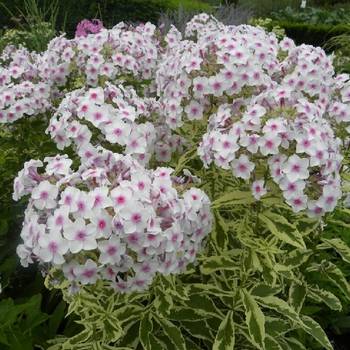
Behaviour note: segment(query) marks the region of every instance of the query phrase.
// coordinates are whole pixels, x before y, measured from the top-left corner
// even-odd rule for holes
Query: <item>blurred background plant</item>
[[[15,23],[17,27],[5,30],[0,40],[0,52],[6,45],[11,44],[17,46],[22,45],[31,50],[39,52],[45,50],[49,41],[55,37],[56,31],[57,18],[59,11],[59,0],[45,1],[39,6],[39,2],[36,0],[23,0],[22,6],[18,7],[14,10],[4,2],[0,2],[1,12],[6,13],[11,20]],[[61,29],[64,30],[64,24]]]
[[[338,72],[343,73],[350,73],[350,31],[349,33],[343,34],[333,37],[326,43],[325,48],[329,51],[334,51],[335,55],[334,60],[334,65]]]

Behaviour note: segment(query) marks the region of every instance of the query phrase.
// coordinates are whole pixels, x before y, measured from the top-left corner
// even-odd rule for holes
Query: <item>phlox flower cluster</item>
[[[186,33],[190,39],[184,39],[174,27],[165,38],[169,44],[160,64],[156,78],[160,99],[168,125],[174,129],[182,125],[185,120],[208,120],[207,132],[203,137],[197,152],[206,166],[213,162],[222,169],[230,169],[236,177],[244,179],[251,184],[253,194],[258,200],[277,185],[286,201],[296,213],[305,209],[310,216],[320,216],[333,210],[342,194],[339,171],[342,160],[340,142],[333,129],[332,106],[332,93],[339,78],[335,78],[332,63],[323,50],[306,45],[296,46],[292,40],[286,38],[279,42],[273,33],[267,33],[262,29],[249,26],[225,26],[206,15],[199,15],[189,22]]]
[[[51,107],[49,100],[50,94],[50,88],[44,83],[38,83],[36,84],[29,81],[25,81],[21,83],[13,85],[9,85],[3,88],[0,87],[0,123],[6,123],[13,122],[25,116],[36,115],[47,112]]]
[[[119,146],[118,151],[132,156],[143,164],[147,164],[152,154],[155,153],[157,161],[169,161],[173,151],[181,151],[182,143],[181,138],[171,134],[169,129],[163,123],[150,123],[152,113],[158,113],[159,106],[155,99],[139,97],[134,89],[120,84],[116,86],[110,83],[106,83],[105,87],[75,90],[67,94],[51,119],[47,130],[60,149],[74,144],[79,155],[84,158],[89,154],[95,145],[102,142],[101,136],[111,145]],[[94,137],[93,130],[97,131],[98,137]]]
[[[78,37],[82,36],[85,37],[89,34],[94,34],[100,32],[103,27],[103,22],[97,19],[89,20],[85,19],[78,23],[78,24],[76,28],[75,36]]]
[[[12,122],[24,116],[36,115],[53,109],[53,107],[65,97],[64,86],[88,86],[95,87],[102,81],[116,82],[117,80],[132,77],[140,81],[153,78],[158,58],[159,44],[155,31],[155,26],[149,23],[133,27],[122,23],[109,30],[103,28],[86,36],[78,36],[73,39],[68,39],[63,35],[54,38],[48,45],[47,50],[41,53],[33,53],[22,47],[18,49],[12,46],[6,48],[0,58],[0,113],[2,112],[0,122]],[[45,87],[45,108],[21,109],[17,115],[12,116],[12,108],[18,108],[18,103],[31,105],[35,107],[42,98],[39,90]],[[27,87],[30,83],[38,87],[26,90],[24,102],[18,100],[23,100],[23,85]],[[12,99],[7,101],[4,108],[2,101],[8,94],[12,95]],[[46,97],[46,90],[50,92]],[[44,103],[40,101],[40,105]]]
[[[350,132],[350,76],[347,74],[341,74],[336,77],[333,86],[333,90],[332,99],[330,103],[329,109],[329,113],[333,121],[338,125],[341,132],[345,129],[346,133],[349,134]]]
[[[70,281],[72,291],[76,291],[82,285],[93,284],[100,279],[109,281],[111,287],[120,292],[126,292],[143,290],[151,283],[157,272],[166,275],[183,271],[189,263],[194,262],[197,253],[201,248],[204,239],[210,231],[212,221],[209,199],[203,191],[191,187],[191,177],[180,178],[172,177],[172,168],[158,168],[154,170],[147,170],[129,156],[123,156],[100,148],[99,158],[95,160],[95,166],[82,166],[75,172],[71,170],[72,161],[66,156],[49,157],[44,159],[44,165],[40,160],[27,162],[15,181],[14,200],[30,193],[29,204],[25,212],[25,218],[21,235],[23,242],[17,249],[22,265],[26,266],[34,262],[38,262],[45,267],[54,267],[56,271],[60,271],[61,278]]]
[[[55,267],[62,279],[70,280],[72,290],[101,279],[109,281],[116,290],[124,292],[144,289],[151,283],[156,273],[179,273],[192,262],[211,228],[210,200],[202,191],[190,186],[201,180],[187,172],[183,178],[174,177],[170,168],[145,169],[152,164],[171,161],[173,153],[180,154],[195,146],[205,168],[212,164],[229,171],[251,189],[256,201],[271,193],[280,197],[296,212],[305,211],[310,217],[321,217],[334,209],[342,195],[340,174],[343,133],[349,132],[350,79],[348,75],[335,76],[331,58],[321,49],[306,45],[297,46],[291,39],[278,40],[274,34],[248,25],[228,26],[202,13],[189,22],[183,35],[174,27],[164,36],[150,23],[134,27],[121,23],[108,30],[97,23],[94,28],[81,24],[81,33],[71,40],[60,36],[51,41],[46,51],[39,54],[8,47],[0,58],[0,121],[9,122],[27,115],[53,112],[47,131],[61,151],[70,145],[80,158],[79,170],[71,170],[73,162],[66,156],[47,157],[43,162],[35,160],[26,163],[14,182],[14,200],[30,195],[21,237],[23,241],[17,251],[24,266],[37,261],[46,268]]]

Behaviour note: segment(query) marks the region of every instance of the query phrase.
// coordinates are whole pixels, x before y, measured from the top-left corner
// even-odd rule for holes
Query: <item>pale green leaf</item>
[[[195,308],[187,307],[174,307],[171,311],[170,316],[169,314],[169,319],[179,321],[190,321],[195,322],[202,318],[206,318],[210,317],[209,313],[207,316],[204,312],[199,311]]]
[[[251,204],[255,202],[256,201],[252,195],[250,191],[234,191],[227,193],[212,202],[212,208],[215,209],[222,208],[226,206],[236,205],[241,204]]]
[[[230,350],[234,349],[235,341],[235,330],[232,311],[229,311],[221,323],[218,330],[213,346],[212,350]]]
[[[335,265],[333,263],[327,262],[328,266],[324,269],[323,270],[328,279],[333,283],[343,292],[346,297],[350,300],[350,286],[341,270]]]
[[[287,317],[297,323],[301,323],[298,313],[285,301],[277,297],[273,296],[267,296],[262,298],[256,297],[256,299],[259,303],[260,304],[266,307],[274,310],[282,315]]]
[[[194,309],[199,313],[205,317],[206,317],[210,316],[218,318],[223,318],[224,316],[223,314],[210,297],[206,295],[202,294],[192,294],[187,302],[186,300],[186,306],[190,308]]]
[[[265,225],[268,230],[274,235],[281,240],[298,248],[306,249],[305,244],[301,235],[296,228],[292,226],[289,222],[280,215],[270,212],[264,212],[264,214],[259,214],[259,218]]]
[[[140,341],[142,345],[145,350],[152,350],[152,346],[150,336],[153,330],[153,324],[151,314],[148,312],[142,315],[139,330],[139,335]]]
[[[186,350],[185,340],[184,339],[181,332],[179,327],[173,324],[173,323],[166,319],[161,317],[157,317],[157,321],[162,328],[164,334],[171,342],[174,345],[177,350]]]
[[[341,311],[342,309],[342,305],[339,299],[332,293],[326,290],[322,289],[321,289],[317,286],[308,286],[308,292],[307,296],[319,303],[323,302],[324,303],[331,309],[337,311]]]
[[[213,256],[206,258],[203,262],[201,266],[201,272],[206,275],[212,274],[214,272],[224,270],[234,270],[238,269],[238,268],[234,261],[228,257],[226,256],[220,255],[222,256]]]
[[[283,350],[279,343],[278,343],[277,339],[269,335],[266,335],[265,340],[265,349],[268,350]]]
[[[214,229],[212,230],[211,237],[213,241],[221,250],[223,250],[227,248],[228,238],[228,232],[229,228],[225,221],[217,210],[214,213],[215,220],[214,221]]]
[[[194,337],[199,339],[206,340],[211,342],[213,341],[213,337],[210,331],[208,324],[202,319],[198,319],[197,322],[189,321],[181,321],[181,324],[186,331]],[[192,349],[187,349],[190,350]]]
[[[306,294],[306,289],[304,285],[301,285],[294,282],[292,282],[289,289],[289,303],[293,308],[295,310],[299,313],[300,312],[305,300]]]
[[[310,335],[317,341],[326,349],[329,350],[333,350],[333,348],[326,334],[320,325],[315,321],[311,318],[307,316],[302,316],[302,321],[305,326],[303,327],[304,331]]]
[[[280,287],[273,287],[269,285],[263,283],[259,283],[254,285],[250,292],[253,296],[264,297],[277,294],[278,293],[282,290],[281,289]]]
[[[242,301],[245,309],[246,322],[252,343],[260,349],[264,349],[265,333],[265,317],[257,302],[255,300],[252,295],[250,295],[248,291],[244,289],[240,290],[241,296]]]
[[[334,238],[330,239],[323,238],[322,241],[325,242],[317,246],[320,249],[324,249],[331,248],[335,249],[345,262],[350,263],[350,248],[345,242],[338,238]]]
[[[163,315],[164,316],[169,315],[171,310],[173,306],[173,301],[171,297],[167,292],[165,289],[164,291],[159,288],[157,288],[156,298],[155,299],[153,303],[154,306],[159,315]]]

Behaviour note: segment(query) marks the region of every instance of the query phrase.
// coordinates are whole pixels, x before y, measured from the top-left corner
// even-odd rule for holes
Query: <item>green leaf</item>
[[[235,341],[235,330],[233,318],[233,312],[229,311],[221,323],[218,330],[213,346],[212,350],[230,350],[234,349]]]
[[[265,333],[265,317],[259,306],[255,300],[252,295],[249,294],[247,290],[243,289],[241,291],[240,289],[241,297],[245,310],[246,322],[251,339],[253,344],[257,346],[260,349],[264,349]]]
[[[282,288],[278,287],[273,287],[269,285],[262,283],[258,283],[252,288],[250,292],[252,296],[264,297],[267,296],[274,295],[280,292]]]
[[[132,305],[127,304],[127,305],[117,308],[113,313],[113,315],[117,317],[118,321],[122,323],[127,323],[130,319],[134,319],[134,318],[142,313],[144,309],[140,306],[139,305],[131,304]]]
[[[306,249],[305,244],[301,235],[295,227],[291,224],[281,215],[270,212],[265,212],[260,214],[259,213],[259,218],[266,226],[269,231],[274,235],[281,240],[298,248]]]
[[[302,322],[301,321],[298,314],[288,303],[281,299],[277,297],[273,296],[267,296],[262,298],[258,297],[255,298],[258,302],[258,303],[268,308],[272,309],[281,314],[289,318],[295,322],[300,324]]]
[[[267,333],[274,337],[278,337],[290,331],[290,322],[291,321],[280,318],[267,316],[265,318],[265,325],[266,333]]]
[[[213,337],[211,333],[208,325],[205,320],[201,319],[198,319],[197,322],[181,321],[181,324],[183,327],[192,337],[204,340],[208,340],[208,341],[212,342]]]
[[[173,301],[171,297],[167,292],[168,291],[163,291],[159,288],[157,288],[157,292],[156,297],[153,304],[154,304],[155,308],[159,315],[161,315],[165,316],[169,315],[171,310],[173,306]]]
[[[202,293],[215,295],[216,296],[232,296],[232,291],[226,291],[222,288],[212,284],[196,283],[191,283],[190,287],[194,295],[195,294]]]
[[[157,321],[163,329],[163,333],[166,335],[177,350],[186,350],[186,348],[185,341],[179,328],[179,327],[174,325],[173,323],[166,319],[161,317],[157,317]]]
[[[306,295],[306,289],[304,285],[301,285],[294,282],[292,282],[289,289],[289,304],[299,313],[301,310],[302,306],[303,306]]]
[[[278,342],[275,338],[269,335],[266,335],[265,340],[265,349],[268,350],[283,350],[282,348]]]
[[[288,344],[292,350],[307,350],[303,344],[298,340],[292,337],[286,337],[285,339]]]
[[[252,195],[250,191],[234,191],[227,193],[213,201],[212,204],[212,208],[215,209],[221,208],[227,206],[232,206],[240,204],[245,204],[245,205],[254,203],[256,201]]]
[[[152,335],[153,327],[152,317],[151,313],[147,312],[146,313],[142,315],[139,330],[139,335],[140,341],[142,345],[145,350],[152,350],[152,346],[150,336],[151,333]]]
[[[218,211],[215,211],[214,214],[215,219],[214,222],[215,225],[213,230],[212,231],[211,235],[212,239],[221,250],[223,250],[227,248],[228,238],[228,230],[229,230],[228,226],[225,222],[225,221],[219,213]]]
[[[317,286],[308,286],[308,297],[320,303],[322,302],[326,304],[330,309],[337,311],[341,311],[342,309],[342,305],[339,299],[332,293],[326,290],[322,289],[321,289]]]
[[[323,270],[328,279],[338,287],[344,294],[347,298],[349,301],[350,299],[350,288],[349,284],[346,279],[341,270],[335,265],[333,263],[327,262],[327,267]]]
[[[201,272],[205,275],[209,275],[213,273],[214,272],[224,270],[234,270],[238,269],[238,268],[234,261],[228,257],[226,256],[220,255],[222,256],[213,256],[206,258],[203,262],[201,266]]]
[[[284,265],[288,266],[292,269],[298,267],[307,262],[312,253],[312,251],[311,250],[301,251],[299,249],[295,249],[288,254],[287,253],[286,258],[284,261]]]
[[[152,334],[149,334],[150,344],[150,349],[154,350],[155,349],[160,349],[158,350],[165,349],[165,350],[168,349],[164,345],[157,337]]]
[[[197,311],[197,309],[188,307],[174,307],[171,311],[170,316],[169,314],[169,319],[179,321],[191,321],[196,322],[201,318],[207,318],[211,316],[209,315],[204,315],[206,314],[200,311]]]
[[[190,308],[195,309],[198,314],[199,312],[202,316],[206,317],[210,316],[218,318],[223,318],[224,316],[220,309],[216,307],[216,306],[212,299],[206,295],[200,294],[194,294],[192,295],[191,295],[189,300],[186,302],[186,306]]]
[[[318,323],[311,318],[307,316],[301,316],[302,320],[305,326],[303,328],[305,332],[306,332],[314,338],[321,345],[326,349],[329,350],[333,350],[333,348],[326,334]]]
[[[322,249],[326,249],[331,248],[335,249],[345,262],[350,263],[350,248],[345,242],[338,238],[329,239],[323,238],[322,240],[324,243],[318,245],[317,248]]]

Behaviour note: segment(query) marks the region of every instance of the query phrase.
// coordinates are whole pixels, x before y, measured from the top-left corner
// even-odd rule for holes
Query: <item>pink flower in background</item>
[[[78,24],[76,28],[75,37],[85,37],[89,34],[94,34],[100,32],[104,27],[102,21],[97,19],[89,20],[85,19],[78,23]]]

